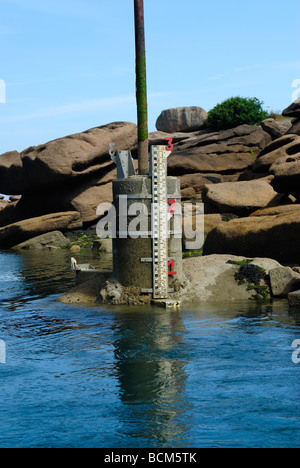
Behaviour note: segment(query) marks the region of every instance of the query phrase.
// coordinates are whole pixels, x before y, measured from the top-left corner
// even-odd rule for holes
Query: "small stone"
[[[300,137],[300,119],[298,118],[299,119],[295,119],[292,121],[292,125],[289,130],[288,133],[293,134],[299,135]]]
[[[70,249],[70,252],[75,253],[80,251],[81,249],[82,248],[78,245],[72,245]]]
[[[298,291],[290,292],[288,295],[288,299],[290,307],[291,306],[299,306],[300,308],[300,290]]]
[[[261,124],[262,129],[268,133],[272,138],[274,140],[281,137],[282,136],[286,133],[287,129],[288,128],[280,127],[278,124],[273,118],[269,118],[262,121]]]
[[[280,267],[274,269],[270,271],[270,280],[271,288],[273,296],[278,297],[287,297],[289,293],[295,290],[300,287],[300,274],[294,271],[289,267]]]

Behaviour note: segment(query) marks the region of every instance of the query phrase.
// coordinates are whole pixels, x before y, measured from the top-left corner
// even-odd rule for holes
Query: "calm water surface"
[[[0,252],[0,339],[6,342],[6,364],[0,364],[0,447],[86,447],[127,448],[276,447],[300,447],[300,365],[292,362],[292,342],[300,337],[300,312],[289,310],[287,302],[279,301],[266,305],[249,302],[199,305],[185,308],[179,313],[169,312],[156,308],[115,308],[71,306],[56,302],[57,297],[73,285],[73,274],[70,270],[70,254],[66,252],[27,254]],[[79,262],[91,261],[95,266],[110,268],[111,258],[92,258],[92,252],[77,257]]]

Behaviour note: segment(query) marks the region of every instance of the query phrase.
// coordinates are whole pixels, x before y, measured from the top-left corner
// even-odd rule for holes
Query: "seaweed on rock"
[[[240,266],[239,270],[235,274],[235,278],[239,285],[248,285],[247,289],[256,291],[256,298],[259,299],[259,298],[266,299],[270,294],[270,289],[267,284],[268,284],[268,276],[265,270],[257,265],[250,263],[254,260],[250,260],[240,261],[242,262],[229,261],[226,263],[230,263]],[[260,284],[263,280],[264,284]]]

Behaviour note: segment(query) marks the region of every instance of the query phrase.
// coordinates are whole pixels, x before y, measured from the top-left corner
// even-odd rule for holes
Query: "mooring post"
[[[136,67],[136,89],[137,111],[138,137],[138,171],[139,175],[148,175],[149,169],[148,131],[148,120],[147,97],[146,66],[145,36],[144,19],[144,4],[143,0],[134,0],[135,26]]]
[[[173,177],[167,177],[167,163],[168,151],[172,151],[171,146],[157,146],[151,147],[151,166],[149,156],[146,69],[145,36],[144,23],[144,5],[143,0],[134,0],[136,61],[136,90],[138,129],[138,174],[136,175],[131,159],[130,151],[121,151],[113,152],[114,143],[110,144],[110,155],[117,165],[117,180],[113,180],[113,204],[117,213],[116,222],[116,235],[113,241],[113,255],[114,277],[123,287],[138,288],[141,294],[151,294],[153,300],[159,300],[154,304],[168,308],[178,309],[179,301],[170,299],[169,293],[176,293],[183,277],[182,268],[182,251],[181,234],[178,238],[175,220],[176,211],[174,207],[181,207],[180,180]],[[136,218],[137,210],[141,214]],[[181,217],[180,219],[180,235],[181,233]],[[139,202],[140,208],[135,207]]]

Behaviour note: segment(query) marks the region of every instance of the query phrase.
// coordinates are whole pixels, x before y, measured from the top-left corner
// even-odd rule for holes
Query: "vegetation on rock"
[[[77,238],[77,239],[73,241],[68,244],[63,245],[62,248],[69,249],[73,246],[76,245],[82,248],[90,248],[92,247],[95,240],[99,240],[99,237],[96,235],[91,234],[87,235],[81,234],[83,235]]]
[[[262,108],[263,102],[259,101],[256,97],[252,98],[232,97],[217,105],[208,113],[208,126],[217,131],[230,129],[244,124],[253,125],[259,125],[261,121],[269,117],[269,114]]]
[[[190,250],[182,253],[182,256],[183,258],[198,257],[203,255],[203,249],[199,250]]]
[[[269,287],[265,284],[261,284],[262,279],[265,283],[267,279],[267,275],[265,270],[257,265],[250,263],[254,260],[249,259],[242,261],[230,261],[226,262],[240,266],[239,270],[235,274],[235,278],[239,285],[243,285],[248,284],[248,290],[253,290],[257,293],[256,298],[259,299],[259,298],[266,299],[270,295],[270,291]]]

